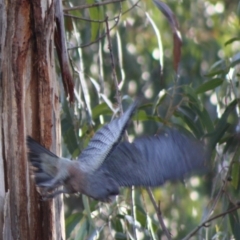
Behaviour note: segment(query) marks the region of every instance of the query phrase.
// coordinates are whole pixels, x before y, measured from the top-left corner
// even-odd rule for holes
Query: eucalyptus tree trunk
[[[27,159],[26,135],[30,135],[55,153],[59,154],[60,130],[58,84],[55,73],[54,50],[54,10],[54,2],[43,0],[12,0],[8,1],[0,0],[0,115],[0,238],[5,240],[18,239],[31,240],[64,239],[63,203],[60,196],[54,200],[43,201],[34,184]]]

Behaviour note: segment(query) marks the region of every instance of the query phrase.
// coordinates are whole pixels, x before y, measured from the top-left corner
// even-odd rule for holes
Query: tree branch
[[[158,219],[160,224],[163,231],[166,235],[167,239],[170,240],[172,239],[169,231],[165,225],[163,220],[161,211],[160,207],[160,203],[159,201],[158,206],[155,200],[151,189],[149,187],[147,188],[146,188],[151,201],[157,214]]]
[[[105,5],[110,4],[118,3],[126,1],[127,0],[109,0],[111,1],[106,1],[98,3],[89,4],[77,6],[68,8],[64,8],[63,10],[64,12],[69,11],[84,9],[89,8],[97,7]]]
[[[237,205],[237,206],[226,211],[222,213],[218,214],[215,216],[214,216],[203,222],[197,227],[186,236],[183,240],[187,240],[189,239],[195,234],[203,227],[205,227],[208,225],[206,224],[216,219],[224,216],[235,211],[240,208],[240,205]]]

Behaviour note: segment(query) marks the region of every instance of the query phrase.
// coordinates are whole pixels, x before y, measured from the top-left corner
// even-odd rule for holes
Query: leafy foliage
[[[71,106],[63,100],[62,131],[65,148],[64,155],[75,158],[86,145],[96,130],[111,119],[112,115],[116,115],[117,107],[125,109],[126,103],[143,91],[147,101],[140,108],[134,119],[138,122],[129,128],[130,140],[133,134],[153,134],[164,125],[176,126],[190,132],[207,143],[212,154],[211,162],[206,163],[209,170],[198,177],[192,177],[184,183],[170,183],[153,190],[156,202],[160,201],[161,216],[171,234],[168,238],[185,239],[205,238],[212,239],[239,239],[240,233],[238,208],[240,173],[239,145],[240,137],[239,104],[239,63],[240,59],[239,50],[239,4],[234,1],[179,1],[170,0],[165,3],[158,1],[139,1],[135,0],[121,1],[76,1],[65,1],[65,24],[70,58],[75,80],[75,105]],[[122,189],[122,193],[115,202],[108,204],[99,203],[84,196],[66,197],[66,231],[68,239],[159,239],[168,233],[163,231],[158,218],[159,213],[151,203],[148,193],[143,189]],[[182,47],[179,38],[179,28],[182,36]],[[77,4],[81,4],[79,9],[74,8]]]

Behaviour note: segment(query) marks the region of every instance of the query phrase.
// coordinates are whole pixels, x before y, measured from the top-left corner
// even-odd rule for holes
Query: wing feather
[[[139,103],[139,100],[136,100],[127,110],[122,116],[113,120],[108,124],[104,126],[99,130],[95,134],[89,143],[87,147],[82,152],[78,159],[80,162],[80,166],[82,170],[89,173],[94,171],[98,169],[107,157],[110,154],[120,141],[125,130],[131,118]]]
[[[115,150],[111,153],[102,166],[102,168],[109,172],[114,180],[121,186],[159,186],[168,181],[183,179],[188,174],[195,170],[203,169],[207,154],[202,143],[190,137],[183,134],[176,130],[172,129],[173,130],[167,130],[156,136],[142,138],[136,139],[133,143],[123,142],[119,144]]]

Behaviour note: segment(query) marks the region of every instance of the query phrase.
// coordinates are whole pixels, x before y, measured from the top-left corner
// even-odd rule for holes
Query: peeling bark
[[[0,109],[1,113],[0,126],[0,235],[0,239],[64,239],[63,203],[61,197],[46,202],[42,201],[40,196],[37,192],[33,181],[30,177],[26,153],[27,151],[25,140],[27,135],[31,135],[40,142],[55,153],[59,153],[60,132],[59,106],[58,95],[58,85],[55,73],[54,52],[53,48],[54,40],[54,2],[48,4],[43,0],[17,0],[8,2],[0,0]]]
[[[62,79],[66,95],[69,96],[69,102],[72,103],[74,102],[74,86],[71,71],[70,73],[69,61],[66,43],[63,13],[62,3],[61,1],[57,1],[55,7],[56,12],[55,13],[56,28],[55,29],[55,37],[54,37],[56,49],[61,69]]]

